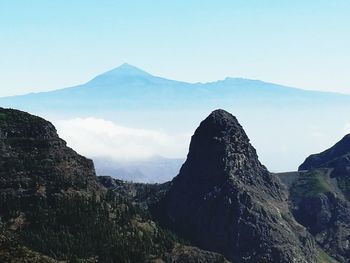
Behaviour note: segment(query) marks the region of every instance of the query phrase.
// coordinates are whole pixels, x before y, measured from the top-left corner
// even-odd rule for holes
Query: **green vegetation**
[[[175,236],[156,225],[152,220],[149,212],[138,204],[133,204],[128,195],[123,196],[107,190],[99,185],[91,161],[81,156],[66,146],[64,142],[60,140],[53,125],[38,117],[14,110],[5,110],[0,108],[0,126],[1,134],[5,139],[1,139],[0,174],[0,222],[8,231],[3,237],[16,236],[16,244],[0,242],[0,262],[9,262],[8,258],[19,258],[19,262],[40,262],[21,260],[21,253],[34,253],[33,257],[46,255],[48,259],[72,262],[146,262],[153,259],[162,257],[164,253],[171,251],[177,241]],[[152,188],[143,195],[151,200]]]
[[[335,263],[338,261],[336,261],[332,258],[324,251],[321,249],[319,249],[319,252],[317,258],[317,263]]]
[[[30,263],[58,263],[54,260],[53,259],[33,251],[22,245],[20,245],[15,234],[5,229],[5,227],[0,225],[0,262],[23,263],[23,262]]]
[[[293,198],[299,199],[305,197],[310,197],[315,196],[322,193],[332,192],[333,191],[332,186],[328,180],[326,174],[322,171],[318,170],[314,170],[307,173],[301,175],[296,182],[294,182],[292,186],[290,191]]]
[[[24,211],[26,221],[31,224],[24,227],[19,233],[24,246],[56,259],[78,262],[82,259],[96,258],[100,262],[144,262],[159,257],[164,253],[172,249],[176,241],[175,236],[154,224],[147,212],[110,192],[104,197],[88,197],[79,195],[69,196],[51,196],[44,198],[31,196],[31,200],[18,200],[16,205],[5,207],[8,214],[15,217],[19,215],[18,211]]]

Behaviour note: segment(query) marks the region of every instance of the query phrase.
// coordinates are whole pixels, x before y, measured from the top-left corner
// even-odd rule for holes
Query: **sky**
[[[30,0],[0,0],[0,96],[3,96],[58,89],[83,83],[103,72],[118,66],[125,62],[139,67],[153,74],[173,79],[191,82],[204,82],[222,79],[228,76],[257,79],[306,89],[323,90],[350,93],[350,15],[350,0],[338,0],[279,1],[271,0],[178,0],[174,1],[162,0],[130,0],[126,1],[110,0]]]

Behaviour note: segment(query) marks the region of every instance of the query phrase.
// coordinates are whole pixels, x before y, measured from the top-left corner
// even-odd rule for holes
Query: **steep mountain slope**
[[[314,236],[319,245],[329,254],[341,262],[350,262],[350,178],[350,136],[346,135],[343,139],[330,148],[318,154],[311,155],[300,165],[298,173],[286,174],[281,174],[280,177],[289,187],[290,197],[293,212],[298,222],[305,226]]]
[[[330,148],[320,153],[311,155],[300,165],[299,170],[310,170],[316,168],[326,167],[330,167],[334,168],[339,165],[345,168],[350,165],[350,133],[344,137],[340,141]]]
[[[133,201],[129,192],[107,190],[97,179],[92,162],[66,146],[65,142],[59,138],[53,125],[41,118],[19,111],[0,108],[0,262],[56,262],[56,260],[69,260],[76,263],[80,258],[87,262],[160,262],[183,262],[181,258],[188,258],[189,262],[194,262],[197,257],[210,262],[226,262],[224,256],[180,244],[172,233],[165,231],[153,222],[142,201],[152,194],[147,194],[138,202]]]
[[[339,188],[336,180],[330,176],[330,170],[326,169],[315,169],[308,172],[301,172],[290,189],[290,197],[293,212],[297,221],[306,227],[314,236],[319,245],[331,256],[341,262],[349,262],[350,256],[349,244],[350,232],[350,205]]]
[[[300,165],[299,170],[310,170],[320,168],[332,168],[330,175],[331,177],[336,179],[339,188],[348,201],[350,201],[350,133],[344,137],[340,141],[330,148],[318,154],[314,154],[310,156]]]
[[[285,190],[276,177],[270,174],[267,170],[259,161],[255,150],[251,145],[247,136],[235,117],[222,110],[215,110],[200,125],[192,137],[188,156],[177,177],[171,182],[170,189],[155,209],[155,213],[160,218],[161,222],[186,238],[191,240],[200,247],[221,253],[229,259],[234,259],[238,262],[317,262],[317,249],[311,237],[302,226],[294,220],[285,201],[287,197]]]
[[[0,108],[0,164],[2,168],[0,174],[1,190],[3,194],[24,198],[35,194],[45,196],[48,194],[61,194],[69,192],[79,192],[82,194],[87,194],[93,192],[99,193],[104,191],[97,183],[95,179],[95,174],[92,161],[81,156],[71,149],[67,147],[65,141],[59,138],[53,125],[45,120],[17,110],[6,110]]]
[[[31,250],[24,246],[20,244],[14,235],[5,229],[1,225],[0,230],[0,261],[5,263],[9,262],[14,263],[57,263],[57,261],[51,258]],[[90,262],[85,262],[88,263]]]

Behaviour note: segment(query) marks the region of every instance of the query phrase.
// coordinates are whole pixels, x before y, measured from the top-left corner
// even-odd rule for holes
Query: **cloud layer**
[[[103,156],[121,160],[143,159],[159,155],[170,158],[182,158],[186,156],[190,139],[190,134],[170,134],[162,131],[145,129],[138,129],[121,126],[111,121],[92,117],[87,118],[79,118],[55,121],[54,123],[61,138],[65,139],[70,147],[82,154],[91,157]]]

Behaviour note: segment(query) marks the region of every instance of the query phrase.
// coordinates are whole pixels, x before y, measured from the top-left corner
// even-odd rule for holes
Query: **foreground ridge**
[[[70,148],[59,137],[54,126],[48,121],[21,111],[0,108],[0,262],[25,262],[145,262],[185,263],[200,262],[217,263],[238,262],[333,262],[325,252],[319,250],[314,239],[302,225],[308,228],[316,238],[318,244],[333,255],[338,255],[339,262],[346,262],[347,254],[334,250],[320,241],[312,228],[299,217],[298,211],[307,211],[298,209],[300,198],[294,198],[293,188],[289,188],[290,198],[297,208],[291,208],[301,225],[295,221],[288,204],[288,193],[277,177],[273,175],[259,162],[257,154],[242,127],[234,116],[223,110],[215,110],[202,122],[192,137],[188,156],[179,174],[173,181],[162,184],[140,184],[113,179],[107,176],[97,178],[92,161],[80,155]]]
[[[120,190],[116,192],[106,189],[108,180],[96,177],[92,161],[78,154],[67,146],[65,142],[58,137],[55,127],[48,121],[21,111],[4,109],[0,108],[0,262],[112,262],[157,262],[162,261],[176,263],[185,257],[189,263],[198,258],[204,262],[224,263],[228,261],[221,255],[182,244],[173,233],[164,230],[154,223],[146,208],[142,205],[145,201],[144,196],[136,203],[131,200],[130,189],[136,187],[131,183],[129,188],[123,185],[125,191]],[[153,189],[148,199],[152,200],[157,198],[156,193],[164,190]],[[149,189],[140,185],[140,189]]]
[[[349,245],[350,241],[350,135],[348,134],[333,146],[326,150],[320,153],[311,155],[299,166],[299,172],[295,172],[292,177],[281,173],[280,178],[288,185],[291,203],[291,207],[296,219],[310,231],[319,245],[331,256],[341,262],[349,262],[350,256],[350,249]]]

